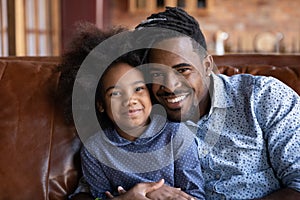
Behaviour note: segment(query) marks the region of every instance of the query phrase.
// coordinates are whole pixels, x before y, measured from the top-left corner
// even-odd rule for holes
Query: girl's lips
[[[143,109],[131,109],[126,112],[124,112],[124,115],[131,117],[137,115],[141,113]]]

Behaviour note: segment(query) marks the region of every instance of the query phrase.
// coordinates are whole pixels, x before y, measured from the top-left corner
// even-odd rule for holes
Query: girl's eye
[[[111,93],[110,96],[120,96],[121,94],[121,92],[117,91],[115,91]]]
[[[163,76],[163,73],[153,73],[150,75],[154,78],[158,78],[157,77]]]
[[[146,88],[142,86],[140,87],[138,87],[134,90],[138,92],[144,90]]]

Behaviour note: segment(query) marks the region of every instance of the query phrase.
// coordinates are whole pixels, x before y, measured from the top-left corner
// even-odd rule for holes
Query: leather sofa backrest
[[[75,128],[65,123],[60,109],[54,100],[54,96],[57,88],[59,74],[55,71],[59,62],[59,58],[28,57],[22,58],[15,57],[11,58],[0,58],[0,166],[0,175],[1,179],[0,184],[0,199],[66,199],[67,195],[73,192],[76,187],[78,179],[81,175],[79,151],[81,143],[76,134]],[[225,56],[214,56],[215,63],[219,68],[218,72],[230,75],[241,73],[250,73],[260,75],[270,75],[278,78],[289,85],[300,94],[300,56],[252,55],[227,55]]]
[[[254,55],[246,54],[237,54],[229,55],[231,54],[223,56],[213,56],[215,64],[218,68],[218,73],[222,73],[230,76],[235,74],[246,73],[255,75],[272,76],[280,80],[292,88],[300,95],[300,55],[270,55],[252,54]]]

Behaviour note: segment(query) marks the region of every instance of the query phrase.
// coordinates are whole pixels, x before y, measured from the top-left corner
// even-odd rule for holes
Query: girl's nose
[[[138,103],[138,101],[134,95],[126,95],[128,96],[124,98],[123,102],[123,106],[125,106],[134,105]]]

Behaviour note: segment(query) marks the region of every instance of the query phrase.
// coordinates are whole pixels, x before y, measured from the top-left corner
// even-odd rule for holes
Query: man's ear
[[[214,66],[214,64],[213,59],[211,55],[207,55],[203,60],[203,65],[205,69],[206,76],[208,77],[212,74]]]
[[[104,112],[104,108],[102,103],[99,101],[97,101],[96,106],[97,104],[97,108],[100,113],[103,113]]]

